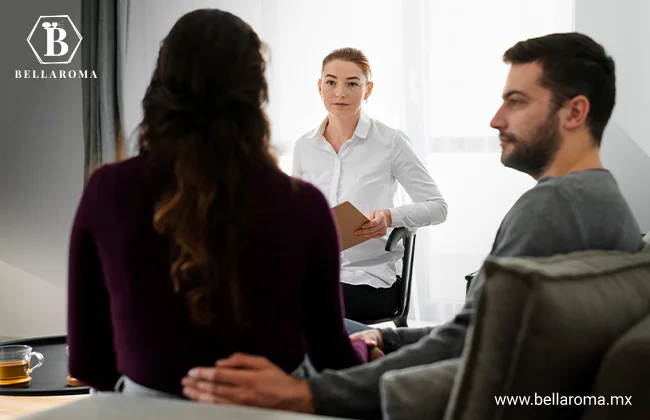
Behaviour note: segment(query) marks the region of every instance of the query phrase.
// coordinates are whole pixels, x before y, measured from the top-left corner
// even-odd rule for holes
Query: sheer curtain
[[[500,165],[498,140],[488,123],[499,105],[508,68],[501,61],[502,52],[519,40],[552,32],[572,31],[574,26],[574,2],[569,0],[331,0],[325,3],[300,0],[190,0],[170,3],[161,9],[155,0],[140,0],[132,5],[129,34],[125,91],[126,129],[132,133],[141,116],[140,102],[153,68],[160,41],[181,15],[196,8],[215,7],[232,12],[248,22],[269,46],[271,54],[268,75],[271,101],[268,107],[274,144],[283,169],[290,174],[293,143],[303,133],[317,126],[325,115],[317,90],[321,59],[332,50],[346,45],[362,49],[370,59],[375,87],[366,107],[368,114],[407,133],[448,201],[450,214],[444,224],[419,230],[415,260],[415,279],[410,319],[427,323],[444,322],[453,316],[463,303],[465,288],[464,275],[479,268],[489,250],[501,219],[519,196],[534,185],[534,180]],[[401,189],[397,197],[399,203],[409,203],[408,197]]]

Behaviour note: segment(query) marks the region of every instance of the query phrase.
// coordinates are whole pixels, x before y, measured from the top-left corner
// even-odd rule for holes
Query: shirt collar
[[[362,109],[360,113],[360,118],[354,133],[353,136],[356,136],[360,138],[366,138],[368,134],[371,124],[371,119]],[[309,135],[310,138],[315,138],[323,135],[328,119],[326,116],[319,126],[310,132]]]
[[[371,120],[369,116],[362,110],[361,110],[359,122],[358,123],[354,135],[360,138],[366,138],[370,128],[371,124]]]

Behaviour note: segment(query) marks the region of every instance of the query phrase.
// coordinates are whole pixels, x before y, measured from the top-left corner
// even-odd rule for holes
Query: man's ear
[[[578,128],[586,123],[590,110],[590,101],[585,95],[579,95],[567,101],[564,107],[566,109],[564,121],[563,123],[566,128],[572,130]]]

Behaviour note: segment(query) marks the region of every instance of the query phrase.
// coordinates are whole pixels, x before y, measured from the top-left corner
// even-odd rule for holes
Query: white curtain
[[[488,123],[499,105],[507,70],[501,59],[503,52],[517,41],[553,32],[566,32],[574,29],[574,0],[330,0],[326,2],[294,0],[189,0],[167,3],[163,9],[156,0],[139,0],[132,5],[125,87],[126,129],[131,133],[141,117],[140,101],[150,77],[161,40],[181,15],[196,8],[213,7],[232,12],[248,22],[270,47],[271,59],[268,74],[271,101],[268,110],[271,119],[273,139],[284,170],[290,173],[292,144],[303,133],[317,126],[326,113],[316,90],[322,57],[335,48],[349,46],[361,48],[370,58],[375,88],[365,108],[369,114],[407,133],[448,201],[450,214],[444,224],[419,230],[415,258],[415,279],[410,319],[430,324],[449,320],[463,304],[465,289],[464,275],[478,269],[490,249],[500,221],[517,198],[534,184],[534,180],[500,165],[498,140]],[[398,202],[409,203],[408,196],[400,190]]]

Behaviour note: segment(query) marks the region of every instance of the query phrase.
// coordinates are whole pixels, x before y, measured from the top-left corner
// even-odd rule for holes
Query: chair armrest
[[[393,251],[401,239],[402,240],[409,239],[413,237],[417,233],[417,229],[409,229],[402,227],[397,227],[399,228],[394,228],[389,237],[386,244],[385,249],[387,251]]]
[[[467,295],[470,285],[474,278],[479,274],[480,270],[480,269],[467,275],[463,278],[466,280],[466,295]]]
[[[480,270],[477,270],[465,276],[464,278],[466,281],[470,281],[478,274]]]

